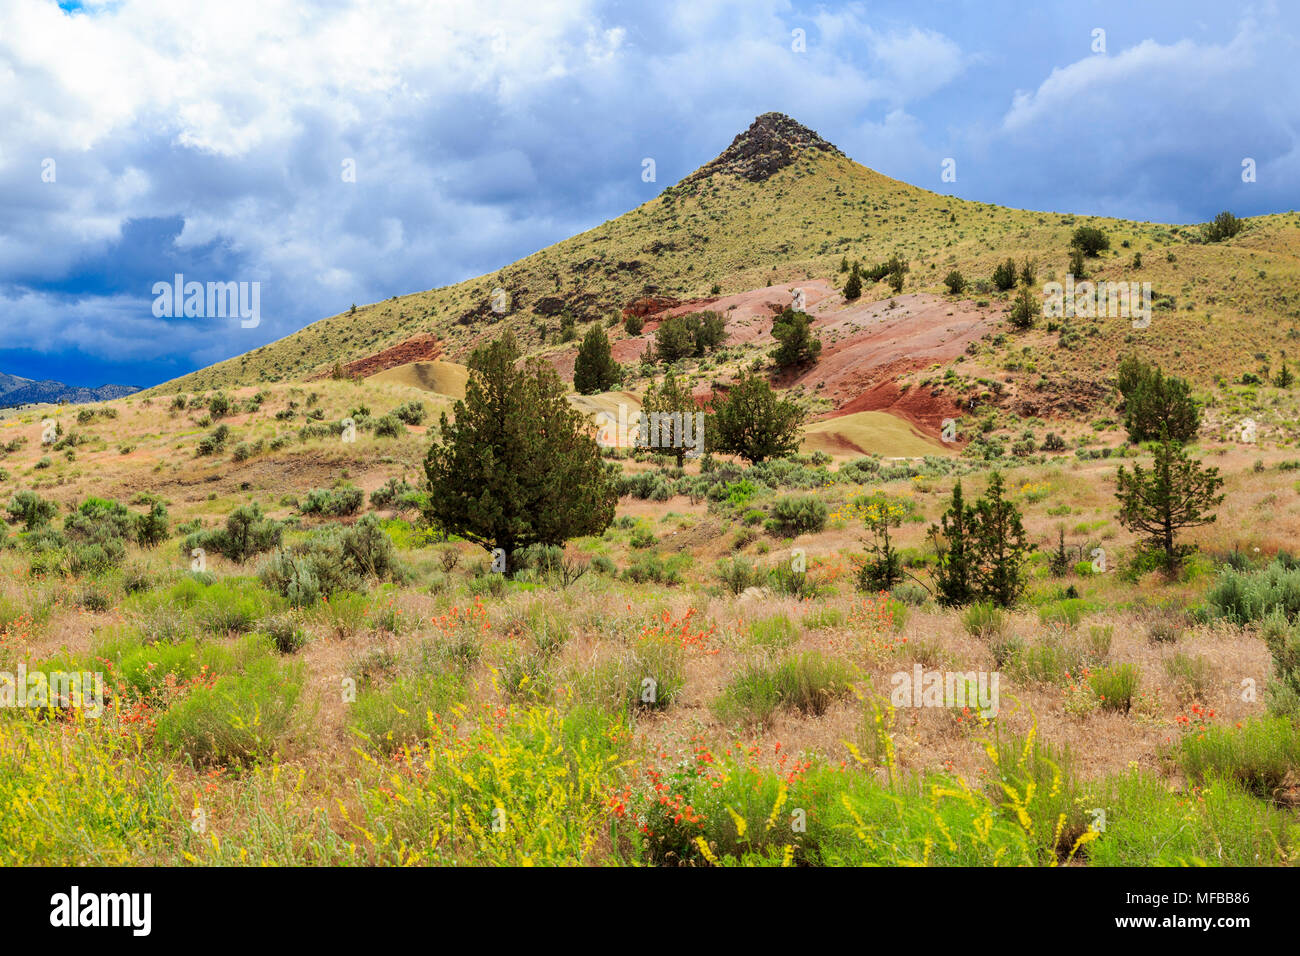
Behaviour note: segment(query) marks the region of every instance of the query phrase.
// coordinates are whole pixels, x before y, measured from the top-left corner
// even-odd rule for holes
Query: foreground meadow
[[[1188,535],[1199,548],[1174,581],[1141,562],[1115,515],[1115,462],[1146,460],[1106,425],[1071,435],[1065,451],[987,462],[960,456],[901,462],[806,455],[749,467],[730,461],[688,464],[611,452],[625,473],[615,521],[603,534],[532,552],[512,577],[495,573],[484,549],[434,532],[419,518],[420,468],[441,400],[393,386],[326,381],[179,398],[139,397],[92,408],[10,413],[0,436],[8,524],[0,564],[0,671],[102,674],[102,712],[34,703],[0,710],[0,859],[7,864],[1008,865],[1290,865],[1300,849],[1300,743],[1291,696],[1300,666],[1300,562],[1286,550],[1300,529],[1294,461],[1282,450],[1212,442],[1199,450],[1226,478],[1218,521]],[[1025,595],[1014,607],[943,608],[934,600],[932,537],[958,477],[972,498],[988,487],[995,463],[1035,545]],[[900,517],[893,534],[905,578],[887,592],[859,586],[871,515],[884,506]],[[970,682],[962,702],[899,702],[897,687],[920,669]],[[997,675],[997,708],[982,706],[975,685]],[[335,422],[355,420],[356,441],[340,441]],[[58,441],[41,442],[45,417],[58,418]]]

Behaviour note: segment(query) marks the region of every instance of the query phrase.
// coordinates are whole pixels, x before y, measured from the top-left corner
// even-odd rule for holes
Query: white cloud
[[[483,273],[630,208],[711,157],[760,112],[780,109],[818,130],[859,160],[900,177],[933,168],[955,140],[963,187],[1003,156],[1030,159],[998,168],[1029,206],[1055,182],[1052,205],[1095,202],[1098,195],[1129,203],[1134,165],[1157,168],[1189,143],[1268,137],[1232,148],[1260,158],[1261,183],[1297,173],[1295,50],[1290,40],[1250,23],[1225,43],[1146,43],[1056,70],[985,129],[935,129],[926,111],[946,91],[956,98],[977,61],[949,36],[858,4],[799,10],[783,0],[673,0],[642,10],[603,0],[337,0],[316,6],[288,0],[121,0],[69,16],[48,0],[8,0],[0,5],[0,282],[10,348],[90,341],[103,357],[185,354],[194,362],[213,362],[346,307]],[[263,326],[257,332],[216,325],[161,331],[149,312],[151,281],[169,277],[179,264],[198,278],[263,281]],[[658,161],[658,183],[641,182],[641,159]],[[40,181],[44,157],[57,160],[57,182]],[[793,28],[807,30],[807,52],[791,50]],[[356,183],[339,176],[344,159],[356,161]],[[1166,196],[1151,196],[1147,209],[1175,207]],[[1243,81],[1256,89],[1256,100],[1241,104]],[[1080,176],[1086,162],[1103,168],[1100,178]]]

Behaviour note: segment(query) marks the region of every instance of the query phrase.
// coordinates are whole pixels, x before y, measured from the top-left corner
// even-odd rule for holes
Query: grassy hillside
[[[475,345],[509,327],[530,351],[546,355],[570,348],[555,342],[565,312],[582,322],[608,320],[631,302],[650,295],[706,300],[716,286],[722,294],[819,277],[842,284],[841,259],[876,263],[897,254],[910,264],[904,291],[944,292],[943,277],[955,267],[971,281],[988,279],[995,265],[1007,257],[1034,259],[1039,283],[1066,275],[1071,233],[1080,225],[1098,226],[1110,237],[1111,250],[1087,262],[1092,279],[1152,282],[1157,311],[1149,328],[1135,331],[1125,319],[1079,320],[1067,338],[1041,327],[987,348],[986,365],[1022,381],[1024,390],[1099,395],[1091,386],[1106,379],[1119,352],[1134,348],[1205,387],[1276,363],[1300,330],[1300,216],[1293,212],[1249,219],[1242,234],[1222,243],[1202,243],[1199,228],[1011,209],[944,196],[890,179],[838,153],[801,126],[767,115],[742,135],[716,162],[624,215],[478,279],[375,303],[318,322],[277,342],[158,387],[167,393],[304,378],[369,355],[417,333],[432,332],[445,341],[447,358],[461,362]],[[789,164],[756,182],[723,160],[772,143],[787,146]],[[510,295],[506,314],[493,313],[490,296],[499,287]],[[976,291],[966,293],[997,308],[1006,295]],[[889,295],[883,283],[864,297]]]

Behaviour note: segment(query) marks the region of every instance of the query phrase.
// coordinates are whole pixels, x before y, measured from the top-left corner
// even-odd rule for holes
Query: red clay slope
[[[828,280],[814,279],[791,285],[765,287],[727,296],[681,303],[648,315],[641,335],[615,340],[610,347],[615,360],[625,363],[637,361],[662,321],[670,316],[708,309],[725,315],[729,345],[776,346],[771,334],[772,316],[793,302],[794,290],[802,290],[804,306],[824,344],[817,364],[779,376],[775,384],[783,389],[799,385],[833,402],[834,410],[821,417],[829,418],[861,411],[887,411],[902,417],[926,433],[938,436],[943,419],[956,416],[959,410],[946,395],[933,396],[928,388],[901,391],[894,382],[906,373],[956,359],[969,344],[993,329],[999,317],[967,301],[954,302],[926,293],[901,295],[884,300],[846,302]],[[548,357],[562,376],[571,377],[577,348]],[[648,303],[640,300],[636,312],[641,313]]]
[[[437,360],[442,355],[442,347],[437,338],[430,333],[418,333],[382,351],[354,361],[343,366],[343,371],[347,377],[366,377],[388,369],[414,362],[425,362]],[[332,373],[328,370],[313,377],[322,378]]]

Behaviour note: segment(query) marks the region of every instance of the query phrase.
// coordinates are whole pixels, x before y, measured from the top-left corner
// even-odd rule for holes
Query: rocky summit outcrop
[[[842,156],[840,150],[811,130],[782,113],[770,112],[759,115],[747,129],[735,137],[731,145],[717,157],[682,180],[681,185],[707,178],[718,173],[727,173],[755,182],[763,181],[795,161],[800,152],[807,150],[823,151]]]

